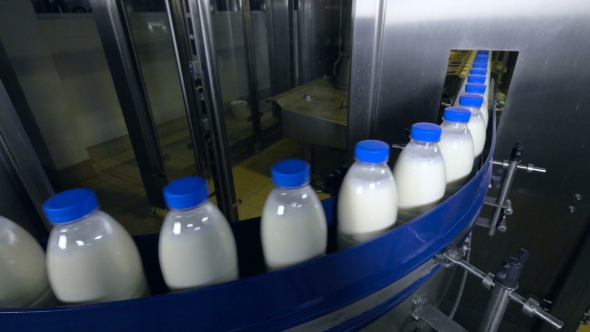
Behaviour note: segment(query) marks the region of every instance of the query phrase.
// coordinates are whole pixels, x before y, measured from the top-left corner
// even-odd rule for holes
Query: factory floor
[[[167,211],[154,208],[148,204],[147,198],[133,153],[129,151],[118,155],[114,156],[93,164],[97,175],[77,185],[77,187],[88,187],[94,189],[97,194],[102,210],[108,213],[121,223],[132,235],[138,235],[158,233]],[[238,212],[240,220],[252,218],[260,216],[267,196],[273,186],[270,176],[270,169],[273,164],[281,160],[292,158],[302,159],[310,162],[311,147],[291,139],[282,140],[258,154],[238,164],[233,166],[233,173],[236,198],[242,201],[238,206]],[[165,164],[169,181],[184,175],[190,174],[194,166],[192,155],[186,148],[186,143],[179,144],[177,140],[162,141],[162,151],[172,156]],[[209,180],[209,190],[213,193],[213,183]],[[319,193],[320,199],[328,198],[327,194]],[[216,202],[213,196],[211,201]]]

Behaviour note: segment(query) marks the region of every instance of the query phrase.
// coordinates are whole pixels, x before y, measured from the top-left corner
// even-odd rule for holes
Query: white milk
[[[324,255],[327,243],[327,228],[325,215],[321,203],[314,190],[307,184],[300,187],[292,188],[275,187],[268,196],[263,209],[261,224],[261,234],[263,250],[268,270],[276,270],[303,262]]]
[[[338,198],[338,237],[339,247],[343,248],[366,241],[392,228],[397,218],[397,191],[393,175],[386,162],[374,164],[357,161],[349,169],[343,181]]]
[[[393,173],[397,187],[398,197],[398,208],[399,214],[398,219],[405,222],[429,210],[437,204],[438,204],[444,195],[446,186],[446,172],[444,160],[437,143],[424,143],[412,140],[405,147],[399,156],[394,166]]]
[[[447,192],[454,191],[467,182],[473,168],[474,160],[474,145],[472,137],[468,127],[467,123],[454,122],[445,120],[441,125],[442,133],[440,142],[438,143],[445,162],[447,188]]]
[[[172,291],[176,291],[221,283],[238,279],[238,267],[236,247],[231,229],[227,221],[220,211],[210,201],[206,200],[193,209],[179,210],[171,209],[166,216],[161,230],[159,242],[159,256],[161,268],[165,282]]]
[[[149,295],[149,291],[138,251],[132,239],[125,229],[109,215],[99,210],[96,210],[89,215],[76,221],[64,224],[55,224],[50,235],[47,252],[47,267],[50,284],[59,300],[67,304],[96,303],[137,298]]]
[[[0,217],[0,308],[42,307],[54,304],[55,298],[50,288],[45,267],[45,253],[37,241],[24,229],[8,219]]]

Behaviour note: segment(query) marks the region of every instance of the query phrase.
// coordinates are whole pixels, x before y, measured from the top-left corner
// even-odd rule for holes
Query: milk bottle
[[[487,69],[487,62],[479,62],[476,60],[472,65],[472,69]]]
[[[481,95],[483,98],[483,102],[480,108],[486,124],[487,125],[489,118],[489,110],[488,97],[488,93],[486,93],[487,88],[485,84],[474,83],[470,83],[465,85],[464,92],[468,93],[473,94]]]
[[[441,126],[429,123],[415,123],[411,129],[411,140],[405,147],[399,156],[393,169],[398,195],[398,220],[405,222],[425,212],[435,206],[444,195],[446,184],[446,172],[444,160],[437,143],[440,139],[441,133]]]
[[[467,79],[467,83],[486,83],[486,75],[468,75]]]
[[[444,110],[443,117],[443,123],[441,124],[442,132],[440,142],[438,143],[445,162],[447,189],[447,193],[451,194],[457,191],[468,179],[473,167],[474,159],[474,146],[472,137],[468,127],[468,123],[471,116],[471,111],[467,109],[459,107],[449,107]]]
[[[487,75],[487,70],[482,68],[472,68],[474,69],[470,69],[469,74],[470,75]]]
[[[56,300],[50,288],[45,265],[45,253],[37,241],[25,229],[8,219],[0,216],[0,308],[43,307],[53,305]]]
[[[338,241],[339,247],[344,248],[370,239],[390,229],[397,220],[397,192],[393,175],[387,164],[389,156],[389,145],[383,142],[374,140],[364,140],[355,145],[355,157],[356,161],[347,172],[338,196]]]
[[[482,153],[486,138],[486,122],[483,114],[480,110],[483,102],[483,97],[480,95],[464,93],[460,96],[458,106],[466,108],[472,112],[468,125],[470,131],[473,139],[474,147],[474,155],[477,159]]]
[[[67,304],[96,303],[137,298],[149,295],[149,291],[138,251],[132,238],[122,226],[110,216],[98,209],[98,202],[94,192],[86,188],[80,188],[65,191],[52,197],[43,204],[43,209],[48,219],[54,226],[50,234],[47,249],[47,270],[50,284],[58,299]]]
[[[162,226],[159,239],[159,257],[161,268],[165,282],[172,291],[176,291],[227,282],[238,278],[238,265],[235,241],[229,224],[217,207],[208,200],[208,186],[204,179],[196,177],[185,177],[169,183],[164,189],[164,198],[169,209]]]
[[[268,270],[275,270],[297,264],[325,254],[327,242],[327,229],[326,220],[323,208],[315,191],[309,186],[310,174],[309,164],[301,160],[291,159],[276,163],[271,170],[272,179],[275,187],[268,196],[263,209],[261,221],[261,235],[263,251]]]

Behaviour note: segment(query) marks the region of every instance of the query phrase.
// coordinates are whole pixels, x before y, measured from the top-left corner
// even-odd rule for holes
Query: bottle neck
[[[206,199],[205,200],[198,204],[194,206],[185,208],[178,208],[168,207],[170,211],[187,211],[196,209],[202,206],[210,200]]]
[[[65,222],[52,222],[50,221],[52,225],[57,226],[64,226],[74,224],[79,222],[98,212],[99,210],[98,206],[97,208],[93,210],[89,213],[77,219]]]
[[[388,159],[382,162],[379,162],[375,163],[362,161],[355,158],[355,163],[361,166],[366,167],[388,167],[387,164]]]
[[[411,138],[410,143],[422,147],[432,147],[437,145],[437,143],[441,140],[434,142],[429,142],[418,140]]]
[[[295,190],[300,189],[304,187],[309,185],[309,182],[307,182],[299,186],[288,187],[280,186],[276,184],[274,184],[275,186],[275,188],[282,190]]]
[[[468,127],[468,122],[458,122],[454,121],[444,120],[443,125],[443,126],[448,127],[460,129],[463,129]]]

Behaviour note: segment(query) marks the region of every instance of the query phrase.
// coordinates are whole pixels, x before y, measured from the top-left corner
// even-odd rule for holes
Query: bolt
[[[412,313],[410,314],[413,319],[417,321],[420,320],[419,316],[418,316],[414,313]]]
[[[574,213],[576,209],[574,206],[569,206],[568,209],[571,213]]]
[[[577,201],[581,201],[583,197],[582,195],[578,194],[577,194],[574,196]]]

